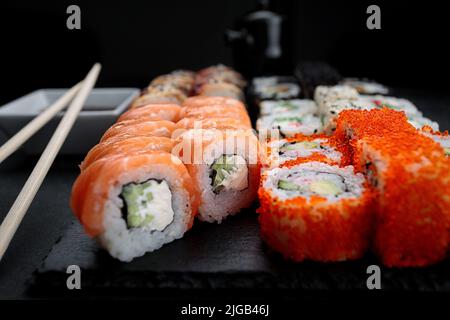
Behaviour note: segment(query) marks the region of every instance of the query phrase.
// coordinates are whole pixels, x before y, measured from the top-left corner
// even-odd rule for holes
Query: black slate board
[[[40,267],[34,274],[31,289],[32,294],[60,295],[68,292],[66,285],[66,267],[73,264],[80,266],[82,273],[82,287],[86,289],[112,291],[117,289],[120,296],[123,289],[138,290],[158,289],[158,295],[161,289],[257,289],[286,289],[335,292],[339,290],[362,292],[366,290],[367,266],[380,263],[370,254],[358,261],[325,264],[306,262],[296,264],[285,260],[278,254],[271,251],[261,242],[254,206],[218,225],[196,222],[192,230],[187,233],[184,238],[167,245],[155,252],[136,259],[129,263],[123,263],[113,259],[105,251],[101,250],[95,241],[87,237],[77,222],[72,224],[61,239],[55,245]],[[383,289],[392,291],[405,290],[412,292],[450,292],[450,259],[437,265],[425,268],[398,269],[381,267],[381,280]],[[450,119],[447,109],[450,105],[450,96],[437,94],[427,95],[406,90],[395,90],[394,95],[409,98],[419,106],[426,116],[438,121],[444,130],[450,128]]]
[[[307,262],[296,264],[286,261],[282,257],[265,246],[260,239],[256,214],[250,209],[246,212],[231,218],[219,225],[214,224],[198,223],[183,238],[165,246],[159,250],[136,259],[129,263],[123,263],[113,259],[105,251],[101,250],[95,241],[87,237],[78,223],[72,224],[63,237],[55,246],[36,273],[33,288],[55,293],[66,291],[66,268],[73,264],[80,266],[82,273],[82,287],[90,289],[153,289],[157,288],[176,289],[264,289],[347,290],[366,290],[366,268],[372,264],[377,264],[376,258],[370,255],[359,261],[326,264]],[[414,269],[395,269],[381,268],[383,289],[406,289],[414,291],[450,291],[450,260],[431,267]]]

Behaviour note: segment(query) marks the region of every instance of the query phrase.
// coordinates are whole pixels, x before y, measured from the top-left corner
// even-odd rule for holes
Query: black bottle
[[[287,20],[284,16],[270,9],[270,4],[268,0],[258,0],[258,9],[250,12],[237,19],[232,30],[226,30],[225,37],[227,44],[231,46],[233,55],[234,67],[248,78],[264,75],[280,75],[292,73],[291,54]]]

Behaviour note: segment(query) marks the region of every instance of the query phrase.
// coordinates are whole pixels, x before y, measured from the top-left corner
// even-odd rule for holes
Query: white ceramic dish
[[[87,100],[59,154],[84,154],[93,146],[97,143],[102,135],[116,120],[121,113],[123,113],[131,101],[140,91],[136,88],[99,88],[93,90]],[[66,92],[69,89],[42,89],[30,93],[5,105],[0,108],[0,143],[12,136],[36,116],[44,109],[50,105]],[[22,150],[28,154],[40,154],[44,149],[65,112],[62,112],[57,115],[22,146]]]

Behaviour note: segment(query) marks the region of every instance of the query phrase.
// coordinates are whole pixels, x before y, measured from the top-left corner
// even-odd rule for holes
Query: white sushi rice
[[[258,186],[259,176],[254,170],[258,165],[258,140],[253,134],[241,135],[230,132],[222,139],[216,140],[205,147],[202,151],[202,162],[196,163],[193,177],[199,184],[201,191],[201,202],[198,215],[199,219],[203,221],[220,223],[228,216],[236,214],[243,208],[250,206],[255,198]],[[224,155],[229,155],[238,162],[239,166],[246,165],[246,168],[239,167],[233,174],[231,178],[238,180],[234,182],[229,179],[224,189],[217,193],[214,192],[211,166]]]
[[[256,126],[258,131],[264,133],[267,137],[272,137],[274,132],[278,133],[278,137],[292,137],[298,134],[310,135],[320,133],[322,132],[322,122],[319,116],[312,114],[299,115],[297,112],[291,112],[278,115],[270,115],[258,119]]]
[[[439,131],[439,124],[436,122],[428,118],[419,115],[415,116],[409,116],[407,121],[417,129],[421,129],[424,126],[428,126],[432,128],[434,132],[435,131]]]
[[[318,86],[315,90],[314,99],[320,109],[322,109],[325,104],[331,102],[344,99],[349,100],[353,100],[358,98],[359,96],[358,92],[353,88],[349,86],[338,85],[336,86]]]
[[[300,87],[298,84],[286,82],[280,82],[272,83],[269,81],[266,83],[260,84],[254,88],[255,95],[263,100],[268,99],[291,99],[299,96],[300,92]]]
[[[396,111],[403,111],[408,118],[410,123],[417,128],[420,128],[424,125],[429,125],[434,130],[438,130],[438,124],[435,122],[422,116],[422,114],[412,102],[406,99],[380,95],[360,95],[353,87],[345,85],[331,86],[333,87],[321,86],[317,87],[315,93],[315,99],[323,124],[323,131],[329,135],[336,129],[336,123],[339,113],[344,110],[368,110],[376,108],[389,108]]]
[[[282,201],[300,197],[309,199],[313,196],[319,196],[325,198],[330,202],[335,202],[344,199],[357,198],[361,196],[364,190],[364,176],[360,173],[355,173],[352,166],[343,167],[333,166],[318,162],[308,162],[288,168],[275,168],[266,172],[262,185],[267,190],[272,190],[273,195]],[[315,187],[319,183],[325,183],[333,184],[340,192],[337,194],[331,194],[317,193]],[[298,190],[284,190],[279,188],[279,184],[280,180],[292,182],[301,188]]]
[[[383,95],[388,94],[389,90],[386,86],[383,85],[376,82],[365,80],[361,80],[357,78],[344,78],[340,83],[340,85],[350,86],[350,87],[354,88],[361,94],[379,94]]]
[[[378,105],[378,107],[386,107],[393,110],[398,111],[403,111],[408,116],[421,116],[422,114],[414,104],[410,101],[406,99],[387,96],[377,95],[373,96],[361,95],[361,98],[370,100]]]
[[[111,187],[108,200],[105,202],[103,220],[104,231],[99,238],[101,245],[105,247],[112,256],[122,261],[128,262],[135,258],[158,249],[165,244],[182,237],[186,231],[190,215],[185,213],[191,211],[188,192],[182,188],[177,187],[177,181],[176,173],[167,171],[162,165],[155,166],[151,172],[145,171],[139,172],[140,180],[131,180],[131,177],[125,173],[119,178],[119,184]],[[172,195],[172,208],[174,213],[173,220],[166,228],[161,231],[155,230],[152,231],[145,228],[128,228],[123,216],[122,211],[124,203],[120,196],[123,186],[131,182],[140,183],[150,180],[148,179],[164,180],[169,184]]]
[[[323,118],[324,128],[324,132],[328,133],[332,133],[336,127],[336,123],[339,113],[345,110],[370,110],[379,107],[369,99],[361,98],[349,100],[350,99],[344,99],[328,102],[322,105],[320,110]]]
[[[283,114],[287,112],[295,112],[300,115],[317,113],[318,111],[317,106],[313,100],[303,99],[293,99],[289,100],[272,100],[262,101],[260,104],[260,114],[262,115],[279,114]]]
[[[259,88],[267,86],[276,84],[278,81],[278,77],[272,76],[274,77],[257,77],[252,80],[252,83],[255,88]]]
[[[421,131],[421,133],[432,139],[437,143],[444,149],[444,153],[446,156],[450,156],[450,135],[444,135],[432,134],[428,132],[425,132]]]
[[[336,149],[329,145],[328,140],[324,138],[318,138],[308,141],[299,141],[289,142],[285,139],[271,141],[269,144],[271,151],[270,163],[272,167],[277,165],[281,165],[287,161],[296,159],[309,157],[314,154],[321,154],[338,163],[340,162],[342,156],[341,152],[337,151]]]

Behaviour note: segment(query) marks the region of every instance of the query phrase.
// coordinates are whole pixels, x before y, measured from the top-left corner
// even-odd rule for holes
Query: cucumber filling
[[[306,194],[314,194],[324,196],[338,196],[343,193],[348,191],[343,177],[333,174],[327,173],[315,172],[313,173],[307,173],[303,175],[295,177],[288,177],[285,179],[280,179],[277,185],[278,189],[298,192]]]
[[[317,149],[320,148],[320,144],[318,142],[310,141],[304,141],[302,142],[296,142],[286,143],[282,146],[280,148],[280,155],[289,151],[298,151],[306,149],[307,150]]]
[[[248,171],[247,164],[244,158],[240,156],[236,155],[221,155],[211,166],[211,175],[213,192],[217,194],[223,190],[231,190],[238,191],[246,189],[248,186]]]
[[[166,181],[159,181],[152,179],[142,183],[131,183],[123,186],[120,196],[124,202],[124,208],[123,206],[124,215],[128,228],[144,228],[153,231],[155,230],[160,231],[164,230],[174,219],[174,212],[172,206],[172,195],[169,187]]]

